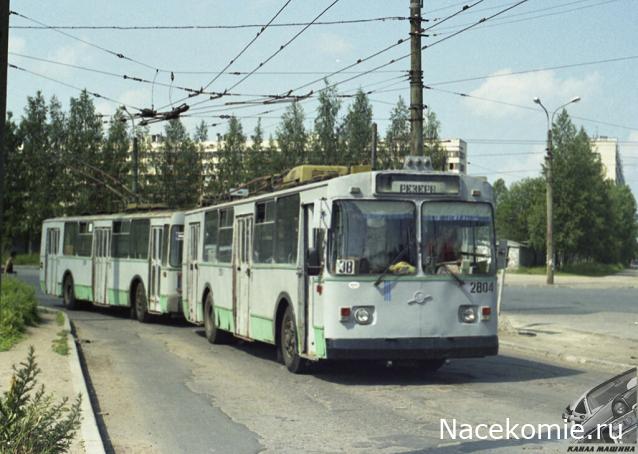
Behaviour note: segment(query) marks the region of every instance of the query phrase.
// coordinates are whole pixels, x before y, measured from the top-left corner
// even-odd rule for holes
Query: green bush
[[[67,452],[80,425],[81,417],[81,395],[77,397],[69,408],[67,397],[58,403],[54,403],[54,396],[45,394],[44,384],[37,389],[37,377],[40,371],[36,363],[33,347],[30,347],[26,362],[21,363],[19,369],[14,366],[14,372],[9,390],[0,397],[0,454],[21,454],[60,453]]]
[[[5,351],[12,347],[21,337],[25,330],[26,326],[33,326],[40,320],[37,311],[37,301],[34,290],[31,286],[11,277],[3,276],[0,299],[0,351]]]
[[[607,264],[592,262],[581,262],[583,263],[567,264],[560,270],[566,273],[588,276],[604,276],[618,273],[624,269],[623,264]]]
[[[24,265],[33,266],[38,266],[40,262],[40,253],[33,253],[31,254],[18,254],[15,258],[14,265],[26,266]],[[4,266],[8,257],[8,256],[2,258],[2,265]]]

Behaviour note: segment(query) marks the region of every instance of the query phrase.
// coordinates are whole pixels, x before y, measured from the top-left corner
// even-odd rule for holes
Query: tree
[[[312,147],[312,154],[310,158],[310,163],[327,164],[337,163],[338,159],[338,155],[339,151],[338,146],[339,141],[338,116],[341,106],[341,104],[336,87],[330,87],[327,80],[325,80],[326,87],[320,92],[318,98],[319,104],[314,124],[314,131]]]
[[[67,194],[71,192],[70,182],[74,175],[70,171],[64,160],[66,156],[67,144],[67,117],[65,113],[62,109],[62,105],[56,96],[52,96],[49,102],[48,113],[49,113],[48,130],[49,154],[51,158],[49,164],[52,167],[54,176],[51,181],[54,195],[53,215],[56,216],[66,214],[66,207],[71,201]]]
[[[47,121],[47,111],[46,101],[39,90],[34,97],[29,96],[19,128],[19,132],[22,142],[21,158],[23,162],[22,170],[23,184],[21,189],[25,195],[23,207],[23,211],[19,225],[19,229],[23,232],[30,254],[33,241],[39,237],[42,220],[51,216],[54,202],[55,194],[50,185],[43,182],[52,182],[55,178],[55,173],[50,164],[48,153],[49,145]]]
[[[101,170],[115,181],[103,175],[99,175],[103,179],[116,190],[128,196],[122,186],[130,189],[129,182],[129,176],[131,169],[129,158],[130,144],[127,127],[127,117],[121,108],[116,111],[113,117],[103,146]],[[110,191],[105,193],[105,210],[109,212],[113,212],[117,211],[123,207],[123,201],[121,197]]]
[[[447,153],[440,143],[440,123],[434,111],[428,108],[425,118],[423,131],[424,145],[424,152],[425,156],[430,158],[434,170],[446,171],[447,167]]]
[[[26,174],[25,168],[26,162],[23,158],[20,145],[21,141],[18,127],[13,119],[12,113],[8,111],[5,127],[5,146],[0,149],[4,156],[5,170],[5,176],[2,187],[0,187],[0,195],[3,199],[4,217],[0,233],[0,257],[5,250],[5,246],[13,238],[24,233],[24,226],[22,219],[27,201],[27,195],[24,189],[27,183],[25,178]]]
[[[390,125],[386,133],[385,142],[385,146],[382,153],[380,153],[379,160],[383,169],[387,169],[395,167],[402,162],[403,157],[410,154],[410,112],[402,97],[400,96],[396,105],[390,114]]]
[[[67,124],[67,142],[63,162],[69,168],[71,175],[69,189],[66,195],[70,214],[93,213],[104,211],[107,190],[103,182],[103,179],[86,165],[101,168],[103,162],[101,154],[103,135],[101,117],[97,115],[93,102],[86,90],[83,90],[78,98],[70,98],[70,109]]]
[[[222,136],[218,136],[219,149],[218,154],[218,160],[216,172],[216,177],[211,183],[209,187],[209,193],[214,196],[225,194],[230,190],[245,182],[246,172],[244,163],[246,147],[246,137],[243,132],[243,128],[241,122],[235,117],[231,117],[228,124],[228,131]]]
[[[543,178],[527,178],[512,184],[509,189],[502,190],[504,184],[502,180],[496,182],[494,186],[499,187],[500,195],[497,195],[496,218],[496,230],[499,238],[529,243],[536,251],[543,252],[545,248],[545,183]]]
[[[571,121],[566,111],[562,110],[552,128],[553,138],[553,157],[552,180],[554,199],[554,237],[557,260],[559,264],[585,260],[598,260],[607,261],[607,246],[613,233],[607,228],[607,220],[611,214],[609,210],[610,204],[608,190],[604,180],[603,170],[599,155],[592,151],[589,138],[582,128],[579,132]]]
[[[201,194],[202,164],[197,146],[190,138],[181,120],[177,118],[169,121],[166,125],[159,159],[159,179],[164,203],[170,208],[186,208],[195,206],[198,202]]]
[[[279,152],[277,162],[275,163],[277,172],[288,170],[300,164],[307,162],[307,154],[308,136],[304,125],[305,115],[302,107],[299,103],[295,101],[286,109],[281,118],[281,123],[276,131],[276,136]]]
[[[622,263],[627,266],[634,258],[638,257],[638,229],[637,204],[629,186],[623,184],[619,185],[609,183],[611,218],[608,223],[608,229],[614,234],[610,236],[613,241],[611,248],[612,260]]]
[[[251,145],[247,148],[245,161],[246,173],[245,179],[248,181],[264,176],[269,175],[272,171],[272,157],[269,148],[264,147],[263,130],[261,124],[261,119],[259,119],[257,124],[251,137]]]
[[[353,103],[350,106],[343,123],[340,164],[350,165],[368,163],[370,159],[370,151],[372,136],[372,107],[366,94],[360,89],[356,92]]]

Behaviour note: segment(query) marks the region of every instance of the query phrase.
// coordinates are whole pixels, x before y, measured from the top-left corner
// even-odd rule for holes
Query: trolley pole
[[[422,0],[410,0],[411,48],[410,89],[411,103],[410,107],[411,119],[411,154],[414,156],[420,156],[424,154],[423,137],[423,81],[421,40],[422,10]]]
[[[7,86],[8,50],[9,21],[10,9],[10,0],[6,0],[0,3],[0,261],[2,258],[2,254],[4,250],[4,240],[3,236],[4,230],[4,199],[5,193],[4,189],[5,185],[5,154],[8,153],[8,148],[6,130],[6,108]],[[0,272],[0,289],[2,284],[2,272]]]

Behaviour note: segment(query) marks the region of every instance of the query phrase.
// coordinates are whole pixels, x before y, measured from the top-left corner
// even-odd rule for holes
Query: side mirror
[[[315,249],[316,248],[312,248],[307,251],[306,262],[306,268],[308,276],[318,276],[321,272],[321,259],[320,255],[319,250]]]
[[[498,244],[497,251],[497,267],[499,270],[507,268],[508,251],[507,240],[500,240]]]

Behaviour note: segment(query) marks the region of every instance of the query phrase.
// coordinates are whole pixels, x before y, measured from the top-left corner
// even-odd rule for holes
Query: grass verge
[[[68,340],[68,336],[69,332],[66,330],[62,330],[57,333],[57,337],[53,340],[52,345],[52,350],[57,353],[63,356],[67,356],[69,352]]]
[[[14,261],[14,265],[27,266],[39,266],[40,261],[40,257],[39,253],[33,253],[31,254],[18,254]],[[4,266],[8,257],[8,256],[2,258],[2,265]]]
[[[623,270],[625,267],[621,264],[608,264],[585,262],[566,265],[556,272],[556,275],[573,276],[578,276],[601,277],[615,274]],[[513,273],[519,274],[538,275],[544,275],[546,272],[546,266],[537,266],[533,267],[521,267]]]
[[[8,350],[22,338],[27,326],[35,326],[40,320],[37,310],[37,301],[34,289],[30,286],[10,276],[3,276],[0,299],[0,351],[4,351]]]

